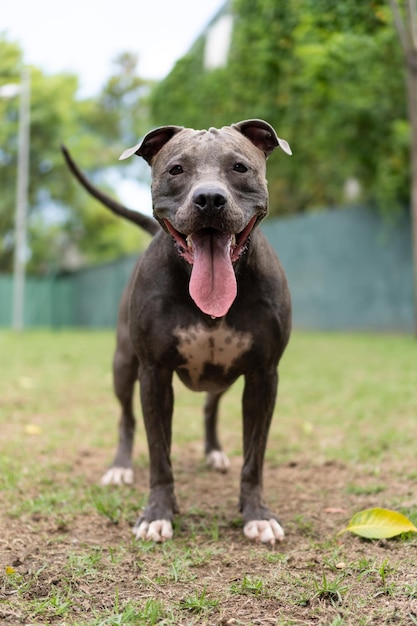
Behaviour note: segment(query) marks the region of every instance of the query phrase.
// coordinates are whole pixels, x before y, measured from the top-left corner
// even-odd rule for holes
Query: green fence
[[[27,277],[25,284],[25,300],[24,321],[25,327],[40,326],[53,326],[53,310],[56,297],[56,287],[52,279],[45,278]],[[9,276],[0,275],[0,326],[10,326],[12,318],[13,279]]]
[[[411,239],[409,218],[404,213],[391,220],[381,218],[378,213],[366,208],[355,207],[347,209],[330,210],[287,218],[269,220],[261,227],[276,250],[286,270],[292,294],[294,326],[307,329],[393,331],[412,332],[414,319]],[[136,262],[136,257],[126,257],[114,262],[78,271],[73,274],[51,278],[27,278],[25,297],[25,326],[57,328],[71,326],[94,327],[114,327],[116,323],[119,299]],[[11,326],[13,281],[10,276],[0,276],[0,326]]]
[[[332,330],[361,330],[413,332],[414,314],[411,226],[409,217],[405,212],[390,218],[384,218],[377,212],[361,207],[331,210],[267,222],[265,232],[279,255],[288,276],[293,300],[294,323],[298,328]]]
[[[119,302],[124,288],[136,262],[136,257],[125,257],[113,262],[80,270],[71,274],[47,278],[38,278],[28,277],[25,286],[25,327],[49,327],[56,328],[76,326],[87,327],[115,327]],[[12,326],[12,303],[13,281],[11,276],[0,276],[0,326]]]

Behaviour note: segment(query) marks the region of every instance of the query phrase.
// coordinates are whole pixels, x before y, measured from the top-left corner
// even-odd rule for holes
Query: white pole
[[[13,328],[18,331],[24,330],[24,306],[25,278],[27,247],[27,204],[29,173],[30,116],[30,76],[28,71],[25,67],[22,72],[20,95],[18,146],[18,158],[16,200],[15,231],[14,270],[13,313]]]

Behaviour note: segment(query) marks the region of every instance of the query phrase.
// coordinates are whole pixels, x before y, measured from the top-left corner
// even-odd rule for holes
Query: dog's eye
[[[233,170],[240,173],[244,173],[248,171],[248,168],[243,164],[238,162],[234,165]]]
[[[174,165],[169,171],[170,174],[174,176],[183,173],[183,167],[182,169],[181,165]]]

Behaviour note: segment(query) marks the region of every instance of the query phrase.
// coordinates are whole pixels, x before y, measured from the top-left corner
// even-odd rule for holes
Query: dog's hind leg
[[[226,454],[222,451],[217,432],[218,412],[219,401],[224,392],[216,393],[212,392],[207,394],[204,409],[205,435],[205,452],[207,464],[215,470],[223,473],[227,472],[230,466],[230,462]]]
[[[101,481],[103,485],[114,484],[120,485],[125,484],[131,484],[133,480],[132,453],[136,419],[133,410],[133,395],[135,383],[138,375],[138,363],[137,358],[132,348],[125,342],[119,343],[114,357],[113,364],[114,389],[121,406],[121,415],[119,423],[119,437],[117,451],[112,465],[104,475]]]

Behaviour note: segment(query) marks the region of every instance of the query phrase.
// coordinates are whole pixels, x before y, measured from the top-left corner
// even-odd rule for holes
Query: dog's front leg
[[[170,457],[173,403],[172,371],[159,366],[143,367],[140,372],[140,390],[142,409],[147,436],[150,460],[150,492],[148,504],[142,515],[135,525],[134,532],[137,538],[160,542],[173,537],[172,520],[177,508],[174,492],[174,483]]]
[[[244,534],[250,539],[272,544],[283,539],[284,532],[276,516],[262,503],[262,482],[264,458],[268,435],[276,398],[278,382],[278,374],[276,368],[270,371],[258,371],[248,374],[245,379],[245,387],[243,397],[243,426],[244,462],[241,475],[240,507],[244,522]]]

